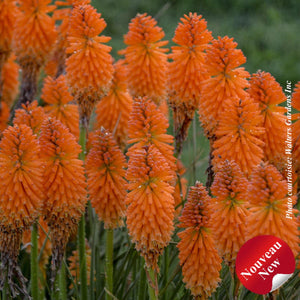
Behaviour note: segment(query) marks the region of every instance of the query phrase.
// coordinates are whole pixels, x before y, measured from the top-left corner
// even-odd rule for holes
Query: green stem
[[[65,265],[63,262],[59,273],[59,299],[62,300],[67,300],[67,295],[66,278],[66,270]]]
[[[113,229],[107,229],[106,232],[106,288],[112,295],[113,293]],[[112,300],[112,296],[107,293],[106,294],[106,300]]]
[[[169,248],[167,247],[165,248],[164,259],[164,285],[166,285],[168,281],[169,265]],[[166,299],[166,294],[164,294],[163,299]]]
[[[146,288],[145,289],[146,283],[146,274],[144,269],[142,266],[140,273],[140,282],[139,286],[138,299],[140,300],[144,300],[145,296],[145,292]]]
[[[149,299],[152,300],[158,300],[158,292],[157,279],[157,275],[155,271],[149,268],[150,269],[146,269],[148,280],[148,285]]]
[[[34,300],[38,300],[39,298],[38,279],[38,267],[39,269],[38,262],[38,229],[37,222],[35,222],[32,227],[31,240],[31,289],[32,299]]]
[[[197,136],[196,129],[197,131],[196,121],[196,117],[194,117],[193,122],[193,165],[192,169],[193,173],[193,183],[195,183],[196,179],[196,165],[197,157],[196,159],[197,153]]]
[[[88,299],[87,277],[86,253],[85,244],[85,218],[84,213],[79,223],[78,234],[79,259],[80,271],[80,289],[81,299]],[[79,142],[82,148],[82,152],[80,154],[80,159],[84,161],[85,160],[86,142],[86,136],[87,132],[86,129],[83,124],[81,124],[80,129],[80,133]]]

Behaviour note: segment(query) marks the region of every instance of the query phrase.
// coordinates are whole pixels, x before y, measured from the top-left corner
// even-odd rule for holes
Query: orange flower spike
[[[255,102],[259,104],[259,107],[263,116],[263,126],[265,129],[265,133],[262,138],[265,143],[264,150],[266,160],[277,163],[283,160],[285,148],[286,130],[286,118],[285,114],[286,110],[283,106],[277,106],[287,100],[280,85],[270,73],[258,71],[258,72],[252,75],[250,79],[250,85],[248,92]]]
[[[57,120],[61,121],[64,125],[70,129],[70,131],[78,140],[79,136],[79,116],[78,105],[72,104],[73,98],[68,89],[64,75],[60,75],[58,78],[54,79],[49,76],[45,79],[41,97],[46,104],[49,104],[44,107],[45,112],[51,117],[55,117]]]
[[[176,160],[173,154],[174,153],[174,149],[172,145],[173,141],[173,137],[167,133],[168,121],[164,115],[153,101],[146,97],[135,99],[128,123],[128,135],[129,137],[128,144],[135,143],[129,150],[127,154],[130,156],[137,148],[140,149],[146,146],[154,145],[161,153],[164,156],[175,176],[176,166]]]
[[[14,38],[14,51],[16,54],[20,65],[23,71],[22,74],[22,83],[18,107],[20,107],[22,103],[32,102],[36,94],[38,74],[40,69],[45,62],[55,43],[57,35],[54,21],[48,14],[54,10],[55,6],[50,4],[52,0],[20,0],[20,13],[15,23]]]
[[[126,198],[126,204],[128,205],[127,214],[127,227],[133,243],[135,243],[137,251],[140,251],[145,260],[147,267],[152,269],[158,272],[158,259],[169,242],[173,231],[174,207],[174,197],[173,199],[174,188],[169,183],[172,177],[168,163],[157,149],[153,146],[146,146],[142,149],[136,149],[130,158],[126,177],[129,182],[128,186],[129,192]]]
[[[207,53],[206,66],[208,78],[202,82],[201,95],[202,95],[199,108],[200,119],[208,136],[212,137],[217,127],[217,122],[222,111],[224,111],[224,103],[226,99],[234,96],[243,99],[248,95],[245,90],[249,85],[246,79],[251,75],[242,67],[238,67],[246,62],[246,58],[240,49],[236,49],[237,43],[227,36],[212,41],[212,45],[208,48]]]
[[[19,65],[15,62],[16,56],[13,54],[11,54],[7,61],[4,64],[2,70],[2,97],[1,101],[6,102],[9,107],[11,106],[16,97],[18,93],[19,81],[18,83],[19,69]]]
[[[45,163],[44,182],[44,186],[46,193],[46,198],[44,205],[46,220],[51,231],[53,271],[54,278],[57,271],[60,267],[66,245],[71,234],[76,231],[78,223],[85,209],[86,199],[86,187],[83,164],[78,158],[81,148],[76,142],[75,138],[65,126],[58,120],[49,118],[45,120],[42,126],[40,138],[41,150],[41,157]]]
[[[125,157],[117,145],[112,135],[109,131],[103,129],[103,130],[96,131],[92,141],[92,146],[88,154],[86,164],[86,170],[88,178],[88,187],[90,200],[100,220],[104,221],[104,227],[108,229],[113,229],[123,225],[123,220],[125,213],[126,182],[124,178],[125,174],[126,162]]]
[[[248,181],[244,176],[239,167],[234,161],[225,160],[215,171],[216,173],[211,189],[212,195],[216,198],[212,198],[209,206],[211,211],[211,227],[214,233],[215,239],[218,242],[217,247],[221,256],[225,258],[225,260],[231,268],[231,271],[234,272],[234,266],[237,253],[246,240],[245,235],[246,228],[245,225],[245,220],[248,215],[247,191]]]
[[[69,45],[66,51],[71,56],[66,60],[67,81],[71,88],[76,100],[78,101],[80,109],[80,118],[84,125],[87,126],[93,108],[96,101],[107,94],[112,82],[114,69],[111,55],[108,53],[112,50],[110,46],[104,45],[112,38],[104,36],[97,36],[106,28],[106,23],[91,5],[81,5],[75,7],[72,11],[68,37]]]
[[[21,290],[10,278],[17,278],[20,283],[22,292],[27,296],[26,281],[18,267],[17,262],[21,240],[22,240],[22,233],[30,227],[38,217],[42,210],[44,196],[43,191],[43,165],[39,156],[40,148],[36,137],[28,126],[24,125],[9,127],[3,132],[3,136],[0,143],[0,243],[1,263],[0,270],[2,275],[0,281],[1,287],[8,280],[11,293],[14,296],[16,292]]]
[[[98,128],[103,127],[114,133],[114,137],[120,146],[124,146],[126,143],[128,132],[128,123],[129,115],[132,109],[133,101],[127,89],[125,68],[121,59],[114,65],[115,69],[113,82],[109,92],[107,96],[103,97],[101,101],[97,105],[96,111],[97,119],[96,118]]]
[[[297,196],[287,197],[287,182],[280,173],[272,164],[262,163],[252,172],[250,180],[250,185],[248,186],[247,197],[250,207],[249,211],[250,213],[246,220],[246,225],[247,231],[246,235],[248,239],[258,235],[273,235],[278,237],[287,242],[296,257],[299,253],[300,250],[299,245],[299,238],[298,221],[296,217],[299,211],[292,207],[296,204]],[[289,205],[289,198],[291,201],[291,205]]]
[[[183,276],[183,282],[185,282],[187,288],[191,290],[192,295],[198,299],[206,299],[216,290],[217,286],[220,281],[221,259],[217,251],[211,230],[209,226],[209,210],[208,206],[211,199],[202,184],[196,181],[196,185],[190,188],[187,201],[182,212],[182,215],[179,219],[180,222],[179,227],[184,228],[184,231],[178,233],[180,240],[177,246],[179,250],[179,258]]]
[[[39,106],[38,105],[37,101],[36,100],[31,103],[26,105],[24,104],[22,105],[23,109],[17,109],[15,112],[15,117],[12,124],[17,125],[25,124],[28,126],[33,130],[33,133],[39,135],[41,128],[42,124],[46,117],[43,107]]]
[[[192,106],[197,109],[200,98],[200,84],[205,78],[204,71],[205,73],[205,51],[207,48],[209,43],[213,38],[210,31],[207,30],[207,22],[202,17],[202,16],[195,13],[189,13],[189,15],[184,15],[177,27],[173,41],[180,46],[172,46],[172,53],[168,55],[172,60],[169,67],[169,84],[171,103],[175,102],[175,105],[183,102]]]
[[[125,56],[127,71],[127,77],[129,89],[133,97],[140,97],[149,96],[157,105],[162,100],[166,99],[167,93],[167,68],[168,64],[167,59],[167,53],[168,49],[162,47],[166,45],[169,41],[160,41],[165,35],[162,29],[157,25],[157,21],[153,18],[145,13],[143,14],[137,14],[137,16],[131,20],[128,33],[124,37],[124,42],[127,46],[127,48],[119,52]]]
[[[13,29],[17,14],[17,10],[16,1],[10,0],[1,0],[0,3],[0,75],[3,65],[8,58],[10,54],[11,50],[11,46],[13,37]]]
[[[236,98],[228,98],[223,105],[224,109],[219,118],[220,119],[218,128],[215,134],[217,139],[213,144],[213,155],[214,157],[212,163],[215,166],[222,161],[226,160],[234,160],[240,167],[243,173],[248,177],[254,167],[258,165],[262,161],[263,155],[263,149],[264,144],[262,140],[262,136],[265,132],[263,127],[260,127],[262,120],[258,106],[249,96],[242,99]]]

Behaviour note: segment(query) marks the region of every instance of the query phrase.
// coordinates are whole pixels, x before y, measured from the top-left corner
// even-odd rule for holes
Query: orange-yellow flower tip
[[[211,225],[215,238],[220,255],[224,257],[226,261],[234,272],[234,262],[237,254],[242,245],[245,243],[245,233],[246,229],[245,224],[245,220],[248,215],[247,188],[249,183],[241,171],[239,166],[233,161],[225,160],[219,167],[216,173],[213,184],[211,188],[212,195],[216,198],[212,198],[210,203],[211,217]]]
[[[88,154],[86,164],[86,170],[88,178],[88,184],[89,196],[92,206],[94,207],[99,219],[103,221],[105,228],[109,228],[112,229],[123,225],[123,220],[125,213],[126,182],[124,178],[125,174],[126,162],[125,157],[117,145],[111,133],[106,130],[99,130],[94,133],[91,148]]]
[[[39,156],[40,152],[40,148],[36,137],[28,126],[20,124],[13,127],[9,127],[3,132],[3,136],[0,143],[0,214],[0,223],[1,227],[5,226],[9,230],[26,229],[31,225],[41,212],[44,197],[42,181],[43,179],[43,165]]]
[[[8,0],[2,0],[0,3],[0,72],[3,65],[3,64],[9,56],[9,55],[11,51],[11,45],[13,37],[13,29],[17,14],[17,10],[16,1]]]
[[[97,128],[103,127],[109,131],[114,133],[114,137],[120,146],[124,147],[126,143],[128,132],[128,123],[129,115],[132,109],[133,100],[127,89],[125,68],[122,59],[113,65],[115,69],[112,85],[108,94],[97,104],[96,111],[96,116]]]
[[[86,200],[86,187],[83,164],[78,158],[81,148],[76,141],[76,138],[70,133],[69,129],[56,119],[48,118],[43,123],[39,140],[41,147],[41,157],[45,163],[44,176],[44,186],[46,197],[44,205],[46,220],[51,230],[52,250],[53,254],[52,258],[54,274],[60,266],[66,244],[70,236],[76,229],[81,216],[84,212]]]
[[[213,136],[214,132],[217,128],[219,117],[224,108],[223,104],[226,99],[232,97],[237,97],[243,99],[247,95],[244,89],[249,86],[246,78],[250,77],[250,75],[244,68],[239,66],[246,62],[246,58],[240,49],[236,49],[237,43],[227,36],[213,40],[212,44],[207,51],[206,67],[208,79],[204,80],[201,85],[201,98],[199,108],[199,116],[206,133],[209,137]]]
[[[168,56],[173,60],[170,64],[168,72],[169,76],[169,100],[173,105],[177,105],[182,102],[189,103],[194,110],[198,107],[198,103],[200,98],[200,84],[206,76],[204,76],[205,70],[205,51],[208,47],[209,42],[213,39],[211,32],[207,30],[207,23],[202,16],[190,12],[189,15],[184,15],[177,27],[175,33],[173,40],[178,46],[172,46],[172,53]]]
[[[178,226],[186,229],[178,234],[180,241],[177,246],[179,250],[179,256],[180,264],[182,268],[183,278],[187,288],[190,289],[194,297],[201,297],[206,300],[215,290],[220,280],[221,261],[222,261],[217,251],[215,243],[209,225],[209,210],[208,206],[211,199],[203,185],[197,182],[195,186],[191,187],[188,195],[188,199],[182,212],[182,215],[179,220],[182,223]]]
[[[78,139],[79,137],[79,113],[77,104],[72,104],[73,98],[68,89],[64,75],[60,75],[59,77],[55,79],[49,76],[45,79],[41,97],[47,105],[44,107],[45,111],[50,117],[54,117],[58,120],[62,122],[65,126],[69,128],[71,133]]]
[[[124,37],[124,42],[128,47],[119,53],[125,55],[126,66],[127,70],[127,80],[130,91],[133,97],[139,97],[148,96],[154,100],[157,104],[167,96],[166,86],[167,82],[167,68],[168,64],[166,51],[167,53],[168,49],[162,47],[169,43],[166,41],[161,41],[165,34],[162,29],[157,25],[157,21],[153,18],[145,13],[143,14],[137,14],[137,16],[131,20],[128,33]]]
[[[31,103],[24,104],[22,105],[23,109],[17,109],[15,112],[15,117],[13,121],[14,126],[15,125],[19,125],[24,124],[30,127],[33,131],[33,133],[39,135],[41,128],[43,122],[46,117],[43,107],[38,106],[38,102],[36,100]]]
[[[129,161],[126,176],[129,182],[128,186],[129,192],[126,198],[126,204],[128,205],[127,214],[127,225],[132,241],[136,244],[136,248],[145,259],[147,267],[152,269],[158,271],[158,266],[157,264],[159,256],[170,241],[173,230],[174,206],[174,197],[173,199],[174,187],[168,183],[172,177],[168,163],[158,150],[153,146],[146,146],[142,149],[136,149],[132,154]]]
[[[79,103],[81,111],[81,116],[86,116],[88,120],[96,101],[108,92],[112,81],[114,71],[112,58],[110,54],[111,47],[106,45],[110,38],[105,36],[99,36],[106,26],[106,23],[99,13],[90,5],[82,5],[73,7],[69,28],[68,37],[69,45],[66,51],[70,55],[66,61],[67,81],[71,88]]]
[[[154,145],[158,149],[168,162],[171,169],[174,173],[174,177],[175,179],[176,164],[176,160],[174,156],[173,137],[166,132],[169,125],[168,121],[165,116],[151,99],[144,97],[142,98],[135,99],[128,124],[128,128],[129,144],[134,143],[130,148],[127,154],[130,156],[132,152],[139,148],[140,149],[146,146]]]
[[[2,96],[1,101],[2,101],[6,102],[8,106],[11,106],[17,95],[18,91],[19,81],[18,83],[19,69],[19,65],[15,62],[16,56],[13,54],[11,54],[7,61],[3,64],[2,73],[0,81],[2,80]]]
[[[263,117],[261,115],[257,104],[249,97],[240,98],[235,97],[226,99],[223,105],[224,111],[220,114],[218,130],[215,133],[217,139],[213,144],[213,165],[216,166],[222,161],[226,160],[234,160],[240,167],[243,173],[248,177],[254,167],[255,167],[262,161],[263,155],[263,148],[264,144],[262,140],[262,136],[265,132],[263,127],[261,127]]]
[[[259,104],[260,111],[263,116],[263,126],[265,129],[265,133],[262,138],[265,144],[264,149],[265,159],[276,164],[282,162],[280,161],[285,160],[284,156],[286,135],[286,118],[285,114],[286,110],[284,107],[278,105],[284,102],[286,98],[280,85],[270,73],[259,71],[252,75],[249,82],[250,86],[248,92],[255,102]]]
[[[273,165],[266,163],[261,163],[258,167],[253,170],[247,192],[247,198],[249,202],[249,215],[246,219],[246,226],[247,230],[246,234],[247,240],[258,235],[273,235],[278,237],[287,242],[296,257],[299,252],[299,238],[298,221],[296,217],[299,211],[293,207],[296,203],[296,196],[288,196],[288,183]]]
[[[19,0],[20,8],[20,13],[15,21],[14,32],[14,50],[22,67],[26,67],[30,64],[34,64],[40,66],[44,64],[45,60],[51,51],[55,42],[57,36],[54,20],[47,14],[54,10],[55,6],[51,5],[51,0]]]

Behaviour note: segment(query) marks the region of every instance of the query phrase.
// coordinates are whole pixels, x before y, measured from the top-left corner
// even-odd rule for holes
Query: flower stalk
[[[106,293],[106,300],[111,300],[113,299],[111,295],[112,293],[113,295],[113,229],[109,228],[110,229],[106,229],[106,257],[105,261],[106,265],[106,288],[109,293]]]
[[[34,300],[38,300],[39,298],[38,279],[38,232],[38,227],[37,222],[35,222],[32,227],[31,238],[31,289],[32,299]]]

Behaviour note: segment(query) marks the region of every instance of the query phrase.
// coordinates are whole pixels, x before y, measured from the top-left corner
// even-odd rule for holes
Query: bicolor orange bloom
[[[70,20],[70,15],[71,17],[73,7],[79,5],[90,4],[90,0],[68,0],[64,1],[56,1],[55,4],[58,9],[55,10],[53,14],[53,19],[61,23],[57,27],[58,37],[52,54],[45,67],[45,71],[47,75],[49,75],[53,77],[57,77],[63,74],[65,70],[66,49],[68,46],[68,39],[67,39]]]
[[[130,92],[133,97],[140,97],[149,96],[157,105],[162,100],[166,99],[167,93],[167,68],[168,64],[167,59],[167,53],[168,49],[163,48],[169,41],[162,41],[165,35],[161,27],[157,26],[157,21],[153,18],[145,13],[143,14],[137,14],[137,16],[130,21],[128,33],[124,37],[124,42],[127,46],[127,48],[118,52],[125,56],[126,67],[127,71],[126,75]]]
[[[53,278],[55,278],[56,272],[60,267],[66,245],[71,234],[77,229],[77,225],[85,209],[86,199],[86,187],[83,164],[78,158],[81,148],[76,141],[76,139],[64,125],[58,120],[49,118],[45,120],[42,126],[40,138],[41,152],[41,157],[45,163],[44,176],[44,186],[46,197],[44,204],[45,214],[46,220],[51,231],[50,236],[52,244],[52,256]]]
[[[106,23],[99,13],[90,5],[80,5],[73,8],[69,26],[68,39],[69,45],[66,51],[70,55],[66,61],[67,81],[71,88],[76,100],[78,101],[80,109],[80,117],[84,125],[87,127],[92,110],[97,100],[107,94],[111,85],[114,71],[112,58],[110,54],[111,47],[105,44],[112,38],[105,36],[99,36],[106,26]]]
[[[247,192],[248,181],[241,171],[239,166],[233,161],[226,160],[215,170],[216,174],[211,189],[211,193],[216,198],[212,198],[209,205],[211,212],[210,221],[211,219],[211,227],[214,233],[215,238],[220,255],[223,257],[230,267],[233,275],[234,273],[235,261],[238,251],[245,242],[245,233],[246,229],[245,224],[245,218],[249,215],[248,211]]]
[[[128,132],[128,123],[129,115],[132,109],[133,100],[127,89],[126,77],[126,73],[123,61],[119,60],[114,66],[115,69],[113,82],[108,95],[102,98],[101,102],[98,103],[96,109],[96,114],[97,128],[103,127],[109,131],[114,133],[114,137],[120,146],[124,146],[126,143]]]
[[[75,283],[80,285],[80,280],[79,282],[80,274],[80,266],[79,259],[80,261],[78,250],[74,250],[73,249],[72,254],[69,258],[68,257],[70,274],[72,275],[74,282]],[[91,249],[87,241],[86,240],[85,246],[86,262],[87,280],[87,284],[90,285],[91,278]],[[69,287],[71,289],[75,286],[71,283]]]
[[[0,75],[4,63],[5,63],[8,58],[10,54],[11,50],[13,35],[13,31],[14,25],[17,15],[17,10],[16,1],[10,0],[1,0],[0,3]]]
[[[217,286],[220,281],[221,259],[216,248],[216,244],[209,224],[209,210],[208,206],[211,199],[206,190],[201,183],[196,182],[196,185],[191,187],[188,196],[188,198],[181,215],[179,227],[184,228],[184,230],[178,233],[180,240],[177,246],[179,250],[179,258],[183,276],[183,281],[196,299],[206,299],[216,290]]]
[[[61,75],[57,78],[53,78],[49,76],[45,78],[41,97],[46,104],[49,104],[44,107],[45,112],[51,117],[54,117],[67,127],[69,128],[71,133],[78,139],[79,137],[79,114],[78,105],[72,104],[73,98],[68,89],[64,75]]]
[[[55,7],[54,5],[49,5],[52,0],[19,0],[20,9],[20,13],[15,21],[14,40],[14,51],[17,56],[19,62],[22,69],[22,82],[19,103],[19,108],[22,103],[32,102],[36,94],[38,74],[41,67],[45,62],[47,57],[51,51],[55,42],[57,35],[54,21],[48,14],[53,11]]]
[[[51,243],[49,238],[48,240],[46,233],[50,232],[49,231],[47,223],[44,221],[43,217],[40,216],[38,220],[38,249],[39,253],[43,250],[39,264],[40,270],[42,271],[44,279],[46,279],[46,265],[48,264],[49,258],[51,254]],[[29,254],[30,253],[31,249],[31,230],[29,229],[25,231],[24,232],[22,242],[26,246],[26,250]]]
[[[249,202],[249,215],[246,219],[246,229],[247,227],[246,238],[249,239],[258,235],[273,235],[278,237],[285,241],[290,247],[296,257],[299,253],[300,250],[299,245],[299,238],[298,221],[296,217],[299,211],[292,207],[296,204],[297,198],[296,196],[288,196],[288,183],[273,165],[266,163],[262,163],[251,173],[250,183],[247,192],[247,198]]]
[[[9,108],[7,104],[4,102],[0,102],[0,136],[1,138],[1,133],[7,128],[9,120],[10,114]]]
[[[174,208],[174,197],[173,199],[174,187],[169,184],[173,177],[168,163],[154,145],[149,146],[145,146],[141,149],[137,148],[130,156],[126,177],[129,182],[128,186],[129,192],[126,197],[127,211],[127,227],[132,241],[137,249],[145,259],[146,266],[158,272],[158,259],[169,242],[174,228],[173,223],[175,209]]]
[[[9,107],[11,106],[16,97],[18,93],[19,81],[18,83],[19,69],[19,65],[15,62],[16,56],[13,54],[11,54],[8,59],[3,65],[1,77],[2,79],[2,95],[1,101],[2,101],[6,102]]]
[[[100,220],[103,220],[105,229],[113,229],[120,226],[123,226],[123,220],[126,208],[125,203],[126,192],[125,169],[127,165],[124,155],[113,138],[112,134],[108,131],[103,129],[95,132],[93,138],[91,148],[87,156],[86,165],[86,171],[88,178],[87,183],[88,181],[89,198]]]
[[[176,211],[175,212],[176,217],[179,216],[180,212],[182,211],[183,205],[183,200],[185,199],[187,190],[187,179],[182,176],[185,174],[186,170],[184,166],[180,160],[178,158],[177,163],[177,168],[176,172],[177,174],[177,178],[175,186],[174,194],[175,206]]]
[[[280,85],[270,73],[261,71],[258,72],[252,75],[250,79],[250,86],[248,90],[250,95],[259,106],[261,113],[263,116],[263,122],[262,126],[265,128],[265,132],[262,138],[265,144],[264,148],[265,160],[275,163],[282,161],[284,156],[286,135],[286,117],[285,115],[286,109],[278,105],[287,100]]]
[[[213,145],[213,157],[212,164],[216,167],[221,161],[228,160],[234,160],[240,167],[243,173],[248,177],[254,167],[255,167],[263,160],[263,148],[264,144],[261,138],[265,131],[263,127],[260,127],[262,123],[262,118],[257,104],[249,96],[241,99],[236,97],[228,98],[223,105],[224,110],[219,117],[219,126],[215,133],[217,138]]]
[[[206,51],[210,42],[213,38],[210,31],[207,30],[207,23],[202,16],[191,12],[179,20],[181,21],[177,26],[173,40],[177,45],[172,47],[172,53],[168,55],[172,61],[169,66],[168,75],[169,82],[168,86],[169,90],[169,101],[174,113],[174,123],[176,138],[176,143],[178,148],[177,152],[181,152],[182,144],[186,138],[191,121],[194,117],[195,110],[198,108],[200,99],[201,82],[208,77],[205,74],[205,63]]]
[[[15,116],[13,122],[14,125],[19,125],[24,124],[30,127],[33,131],[33,133],[39,135],[43,121],[45,120],[46,116],[44,109],[40,106],[38,106],[38,102],[36,100],[31,103],[23,104],[22,105],[23,109],[17,109],[15,112]]]
[[[297,110],[298,112],[293,115],[295,122],[293,125],[293,157],[294,167],[297,172],[299,177],[300,165],[300,80],[295,86],[294,92],[292,96],[292,104],[293,108]]]
[[[3,290],[3,284],[8,280],[8,285],[11,291],[13,298],[20,289],[16,284],[13,279],[18,278],[21,285],[21,292],[27,295],[25,279],[17,265],[17,260],[23,232],[29,228],[35,221],[41,212],[44,198],[42,162],[40,158],[40,149],[38,141],[36,137],[28,126],[24,125],[9,127],[3,132],[3,136],[0,143],[0,234],[1,272],[0,285]]]
[[[154,145],[160,152],[164,156],[175,176],[176,166],[176,160],[173,154],[174,152],[174,147],[172,146],[173,140],[173,136],[167,134],[167,129],[169,125],[168,121],[165,116],[153,101],[146,97],[134,99],[133,107],[128,124],[128,135],[129,137],[128,144],[134,143],[127,152],[128,157],[137,149],[141,149],[145,146]]]
[[[246,58],[240,49],[236,49],[237,43],[227,36],[212,41],[212,45],[207,49],[206,66],[207,74],[209,78],[201,82],[201,99],[199,107],[199,116],[206,133],[209,138],[213,137],[214,133],[217,128],[218,122],[220,115],[224,110],[224,104],[226,99],[233,97],[244,99],[247,95],[244,89],[248,87],[249,85],[246,79],[251,75],[243,67],[239,67],[246,62]]]

